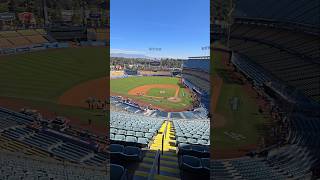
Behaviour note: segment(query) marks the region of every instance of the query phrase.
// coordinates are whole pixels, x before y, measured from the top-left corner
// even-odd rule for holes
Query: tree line
[[[152,67],[156,67],[175,68],[181,68],[183,61],[182,59],[165,58],[158,60],[157,61],[143,58],[133,58],[115,57],[111,57],[110,60],[110,65],[113,66],[120,65],[120,66],[128,68],[130,65],[135,67],[136,68],[140,69]]]

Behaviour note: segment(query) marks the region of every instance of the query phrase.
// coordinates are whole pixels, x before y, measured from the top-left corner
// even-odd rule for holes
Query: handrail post
[[[160,154],[158,157],[158,174],[160,174]]]
[[[163,156],[164,146],[164,134],[162,137],[162,154]]]
[[[154,178],[155,173],[160,174],[160,158],[161,156],[159,148],[156,152],[156,155],[153,162],[152,167],[149,172],[148,180],[153,180]]]

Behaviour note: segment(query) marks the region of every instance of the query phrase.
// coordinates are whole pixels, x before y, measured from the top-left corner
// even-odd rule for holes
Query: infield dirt
[[[106,100],[109,90],[107,84],[107,79],[108,78],[105,77],[101,78],[92,80],[79,84],[68,90],[61,96],[59,97],[58,102],[59,104],[72,106],[81,107],[88,107],[88,104],[85,102],[87,98],[92,97],[94,97],[101,100]]]

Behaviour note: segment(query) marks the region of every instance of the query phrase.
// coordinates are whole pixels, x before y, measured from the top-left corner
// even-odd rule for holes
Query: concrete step
[[[147,180],[149,175],[148,172],[141,171],[137,170],[137,172],[136,170],[133,176],[133,180]]]
[[[154,179],[157,180],[180,180],[180,178],[167,176],[163,175],[155,175]]]

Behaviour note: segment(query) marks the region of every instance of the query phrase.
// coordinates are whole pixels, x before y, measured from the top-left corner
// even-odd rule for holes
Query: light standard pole
[[[200,50],[204,51],[204,56],[208,56],[207,53],[208,49],[209,51],[210,49],[210,46],[205,46],[200,48],[202,49]],[[210,55],[210,51],[209,52],[209,57]]]
[[[152,52],[158,52],[162,51],[162,48],[149,48],[149,51]],[[155,59],[157,59],[156,57]],[[160,62],[161,64],[161,61]],[[151,62],[150,61],[150,63],[151,63]],[[150,68],[150,67],[149,66],[149,68]]]

